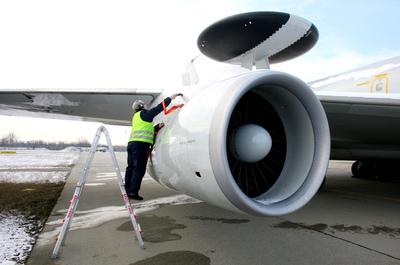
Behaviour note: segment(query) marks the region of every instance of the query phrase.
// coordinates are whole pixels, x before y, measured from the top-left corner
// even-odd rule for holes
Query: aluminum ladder
[[[107,143],[108,147],[108,151],[112,159],[114,167],[115,172],[116,172],[123,200],[128,211],[134,230],[137,239],[139,244],[140,248],[144,249],[144,243],[141,234],[141,228],[136,219],[136,215],[131,205],[125,189],[124,183],[119,166],[113,148],[109,134],[107,130],[104,126],[100,126],[97,130],[90,149],[88,157],[87,157],[85,166],[81,174],[78,182],[73,196],[70,202],[70,205],[64,219],[62,229],[57,237],[55,246],[51,258],[58,258],[60,247],[63,246],[67,235],[82,192],[86,181],[90,166],[92,162],[101,134],[104,133]]]

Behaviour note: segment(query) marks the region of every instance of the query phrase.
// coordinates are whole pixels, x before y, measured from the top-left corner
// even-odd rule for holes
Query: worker
[[[172,100],[183,94],[174,94],[166,98],[159,104],[151,109],[146,109],[143,101],[137,100],[133,103],[132,108],[135,111],[132,119],[132,129],[127,148],[127,163],[128,163],[125,174],[125,187],[128,197],[135,200],[143,200],[143,198],[139,195],[142,179],[146,171],[146,167],[148,156],[148,151],[150,147],[154,142],[154,132],[162,128],[165,125],[162,123],[153,126],[152,121],[158,114],[162,112],[164,108],[170,104]]]

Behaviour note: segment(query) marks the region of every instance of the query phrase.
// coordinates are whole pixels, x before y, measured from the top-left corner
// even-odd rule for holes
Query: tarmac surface
[[[50,258],[54,246],[57,229],[59,229],[87,155],[83,153],[78,164],[74,167],[62,193],[28,261],[28,265],[41,264],[124,264],[128,265],[161,264],[275,264],[400,264],[400,183],[371,181],[351,178],[351,162],[331,161],[327,176],[326,186],[312,200],[306,207],[292,214],[280,217],[254,217],[227,211],[190,198],[167,189],[150,179],[143,179],[141,193],[146,200],[135,205],[138,213],[138,220],[143,230],[145,249],[140,249],[134,235],[127,211],[124,207],[109,153],[96,153],[86,186],[82,195],[65,244],[61,249],[59,259]],[[126,153],[116,153],[122,172],[126,166]]]

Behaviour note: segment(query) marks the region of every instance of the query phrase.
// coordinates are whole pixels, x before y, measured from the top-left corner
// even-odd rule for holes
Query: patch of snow
[[[31,94],[32,97],[33,95],[33,105],[42,106],[46,107],[49,106],[79,106],[79,103],[75,102],[72,102],[65,97],[61,94],[51,93],[41,93],[39,94]]]
[[[21,183],[57,183],[65,181],[66,177],[69,173],[71,167],[78,161],[80,152],[78,148],[73,147],[60,151],[53,151],[45,149],[29,150],[24,150],[16,149],[16,154],[0,154],[0,182]]]
[[[100,183],[94,182],[92,183],[86,183],[85,186],[102,186],[107,184],[104,183]]]
[[[35,171],[23,172],[3,171],[5,172],[0,171],[0,182],[15,183],[56,183],[65,182],[66,176],[70,173],[65,171],[57,172],[47,172]]]
[[[17,263],[13,261],[5,261],[1,263],[0,264],[1,265],[17,265]]]
[[[117,177],[109,177],[105,178],[96,178],[96,180],[101,181],[118,180],[117,179]]]
[[[114,176],[117,174],[114,172],[104,172],[100,173],[97,173],[97,176]],[[123,173],[125,172],[121,172],[121,174]]]
[[[16,154],[0,154],[0,169],[8,169],[10,170],[15,169],[32,168],[32,167],[36,168],[61,167],[70,166],[74,165],[77,161],[79,157],[79,150],[71,151],[62,151],[40,150],[17,150]]]
[[[96,179],[103,179],[114,178],[118,175],[116,174],[112,175],[98,175],[97,174]]]
[[[27,219],[24,215],[14,212],[12,213],[0,213],[0,264],[5,265],[24,264],[35,242],[36,235],[33,231],[37,230],[38,223],[36,221]]]
[[[80,152],[80,151],[79,147],[71,146],[69,147],[67,147],[62,150],[64,152]]]
[[[97,227],[103,224],[116,219],[125,218],[129,219],[129,215],[125,206],[107,206],[83,211],[76,211],[70,226],[70,230],[86,229],[88,228]],[[165,205],[178,205],[200,203],[201,201],[186,195],[177,195],[173,196],[163,197],[138,203],[132,204],[135,214],[139,214],[157,209]],[[57,225],[58,227],[53,230],[41,234],[37,243],[39,245],[46,245],[54,242],[54,239],[61,229],[61,226],[64,215],[62,218],[46,223],[46,225]],[[60,213],[66,213],[67,209],[57,211]],[[140,224],[140,215],[138,218]]]

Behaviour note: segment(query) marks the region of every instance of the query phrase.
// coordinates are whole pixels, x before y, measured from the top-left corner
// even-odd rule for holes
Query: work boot
[[[128,193],[127,192],[128,198],[129,198],[133,200],[143,200],[143,197],[140,196],[136,194]]]

